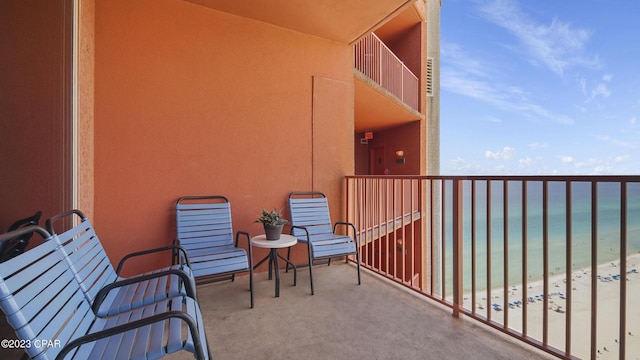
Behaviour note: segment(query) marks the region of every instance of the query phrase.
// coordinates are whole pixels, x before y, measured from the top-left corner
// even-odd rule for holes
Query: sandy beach
[[[620,277],[620,262],[616,261],[597,266],[598,279],[597,284],[598,334],[597,339],[598,359],[619,359],[619,339]],[[581,358],[590,358],[591,290],[591,267],[572,272],[572,301],[571,306],[572,334],[571,338],[572,353]],[[521,285],[509,285],[509,296],[505,309],[504,289],[494,289],[491,293],[491,298],[488,302],[486,290],[477,292],[475,310],[480,316],[487,317],[487,309],[491,314],[491,320],[504,325],[505,313],[508,313],[508,327],[521,333],[523,321],[523,290]],[[627,332],[626,336],[627,348],[626,359],[640,359],[640,264],[640,254],[635,254],[627,258]],[[548,343],[563,351],[565,347],[565,331],[567,304],[566,295],[567,291],[566,274],[549,277],[548,300]],[[541,341],[543,336],[544,286],[543,280],[527,283],[527,334]],[[468,309],[475,308],[470,293],[464,296],[464,307]]]

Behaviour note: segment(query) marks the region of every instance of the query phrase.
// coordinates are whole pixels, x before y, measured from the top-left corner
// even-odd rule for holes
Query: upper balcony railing
[[[640,342],[634,339],[640,335],[640,307],[637,300],[640,295],[640,176],[554,176],[550,177],[510,176],[427,177],[351,176],[346,178],[348,220],[355,224],[360,241],[362,266],[451,308],[456,317],[462,314],[561,358],[636,358],[640,356]]]
[[[394,95],[403,102],[417,111],[419,111],[419,84],[418,79],[404,64],[375,34],[371,33],[354,45],[354,52],[355,68],[379,85]]]

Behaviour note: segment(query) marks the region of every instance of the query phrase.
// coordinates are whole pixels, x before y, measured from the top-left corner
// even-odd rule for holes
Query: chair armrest
[[[359,249],[359,242],[355,226],[354,225],[354,224],[347,222],[336,222],[334,225],[333,229],[334,235],[338,225],[343,225],[352,228],[354,236],[354,240],[356,241],[356,245]]]
[[[236,234],[236,239],[235,246],[238,247],[239,243],[239,239],[240,235],[241,235],[245,236],[247,241],[248,247],[248,254],[249,264],[252,270],[253,266],[252,245],[250,240],[251,238],[249,233],[244,231],[238,231]]]
[[[185,271],[178,269],[171,269],[167,270],[154,273],[141,275],[117,281],[107,285],[100,289],[96,295],[92,305],[92,310],[97,313],[102,303],[110,291],[116,288],[132,284],[143,281],[161,277],[171,275],[176,275],[182,278],[186,288],[187,296],[196,299],[195,289],[193,285],[192,278]]]
[[[150,316],[149,317],[133,321],[125,324],[119,325],[80,337],[73,340],[63,347],[56,357],[56,360],[63,360],[67,354],[75,348],[83,344],[93,342],[111,336],[142,327],[171,318],[177,318],[185,322],[188,327],[194,342],[196,359],[204,359],[203,346],[201,335],[198,331],[198,327],[195,320],[188,314],[178,311],[168,311],[163,313]]]
[[[29,234],[36,232],[40,234],[46,242],[53,236],[49,232],[42,228],[36,225],[30,225],[18,229],[11,232],[4,233],[0,233],[0,242],[8,241],[17,237]]]
[[[306,234],[307,242],[310,242],[310,237],[309,232],[307,228],[308,227],[302,226],[298,226],[292,225],[291,227],[290,234],[293,235],[293,229],[300,229],[304,230]]]
[[[184,255],[186,266],[190,267],[190,265],[186,250],[179,245],[174,245],[144,250],[128,254],[121,259],[115,273],[119,275],[122,268],[127,260],[133,257],[145,255],[163,251],[173,250],[174,251],[182,252]]]

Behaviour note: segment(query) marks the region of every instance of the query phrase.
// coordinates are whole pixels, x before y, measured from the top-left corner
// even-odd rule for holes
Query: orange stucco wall
[[[67,131],[70,126],[69,98],[70,72],[70,25],[64,21],[69,18],[71,0],[42,1],[3,0],[0,4],[0,107],[0,194],[0,233],[16,220],[31,215],[39,210],[43,212],[42,220],[64,210],[71,203],[70,164],[67,160],[71,150]]]
[[[107,250],[114,260],[131,251],[170,243],[175,232],[173,202],[182,195],[221,194],[230,198],[235,229],[257,234],[263,232],[253,221],[261,208],[284,208],[288,192],[311,189],[328,192],[331,199],[340,199],[343,176],[353,173],[353,79],[350,47],[176,0],[95,0],[95,103],[94,224]],[[332,214],[337,220],[343,211],[340,201],[332,201]],[[146,270],[145,264],[138,264],[132,271]],[[300,256],[304,253],[299,248],[295,255]]]

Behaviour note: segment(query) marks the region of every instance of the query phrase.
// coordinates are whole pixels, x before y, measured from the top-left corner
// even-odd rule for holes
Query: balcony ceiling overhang
[[[315,0],[311,1],[285,0],[184,0],[189,2],[201,5],[209,8],[239,16],[256,20],[314,36],[344,43],[352,44],[361,37],[375,30],[415,2],[415,0]]]
[[[421,120],[424,116],[407,105],[363,75],[356,71],[354,83],[354,129],[356,133],[368,131],[380,131],[410,123],[416,121]]]

